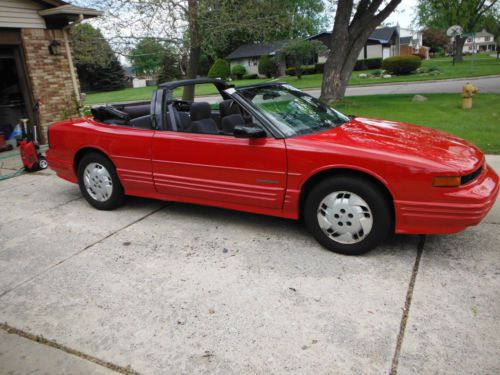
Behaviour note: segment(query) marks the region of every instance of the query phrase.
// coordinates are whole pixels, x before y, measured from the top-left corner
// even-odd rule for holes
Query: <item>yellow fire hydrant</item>
[[[462,109],[471,109],[472,107],[472,96],[478,92],[478,88],[477,88],[473,85],[471,83],[467,83],[463,88],[462,93]]]

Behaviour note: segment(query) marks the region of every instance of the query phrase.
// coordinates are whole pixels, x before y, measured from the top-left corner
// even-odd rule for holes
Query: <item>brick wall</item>
[[[48,127],[51,123],[61,120],[69,113],[73,113],[74,107],[71,97],[74,91],[67,54],[65,47],[63,30],[32,29],[22,29],[21,34],[26,64],[34,100],[40,100],[41,104],[38,115],[40,140],[43,144],[47,140],[46,135]],[[58,55],[50,55],[48,47],[52,40],[56,40],[60,43]]]

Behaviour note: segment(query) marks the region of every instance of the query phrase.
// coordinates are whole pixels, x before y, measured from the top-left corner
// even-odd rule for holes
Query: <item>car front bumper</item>
[[[456,188],[432,188],[432,201],[395,201],[396,221],[395,233],[416,234],[446,234],[459,232],[469,226],[477,225],[488,213],[494,204],[499,192],[499,177],[491,167],[487,166],[480,175],[472,182]]]

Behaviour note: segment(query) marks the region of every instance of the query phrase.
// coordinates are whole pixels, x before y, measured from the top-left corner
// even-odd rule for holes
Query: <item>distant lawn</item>
[[[422,74],[414,74],[406,76],[398,76],[385,79],[381,78],[359,78],[359,74],[364,73],[368,74],[374,70],[360,71],[354,71],[348,85],[373,84],[380,84],[392,82],[406,82],[479,76],[500,74],[500,59],[495,58],[483,55],[477,55],[472,65],[471,56],[466,56],[464,61],[453,66],[451,58],[440,58],[423,61],[422,67],[427,69],[431,67],[437,67],[441,73],[436,75]],[[147,87],[143,88],[133,88],[109,92],[95,93],[90,93],[87,95],[86,104],[110,103],[112,102],[142,100],[147,100],[151,98],[151,93],[157,87]],[[288,83],[300,89],[311,88],[320,88],[322,81],[322,74],[308,75],[299,80],[297,78],[288,76],[278,78],[277,81]],[[216,94],[215,88],[211,85],[202,85],[196,88],[199,96]],[[243,80],[234,82],[236,86],[251,84],[262,82],[271,81],[266,79],[256,79],[252,80]]]
[[[426,94],[428,100],[423,102],[411,102],[413,95],[385,95],[349,97],[334,107],[345,114],[374,117],[376,118],[406,122],[436,128],[451,133],[468,140],[480,147],[486,153],[500,154],[500,94],[484,94],[478,93],[473,100],[473,110],[462,110],[460,106],[461,97],[457,94]]]

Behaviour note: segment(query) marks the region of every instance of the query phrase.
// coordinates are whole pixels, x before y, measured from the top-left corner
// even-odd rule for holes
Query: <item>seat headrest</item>
[[[221,117],[223,117],[235,114],[241,114],[240,106],[231,99],[229,99],[223,101],[219,103],[219,108]]]
[[[207,102],[194,102],[191,104],[190,111],[190,115],[191,121],[197,121],[203,119],[211,118],[211,107],[209,103]]]

